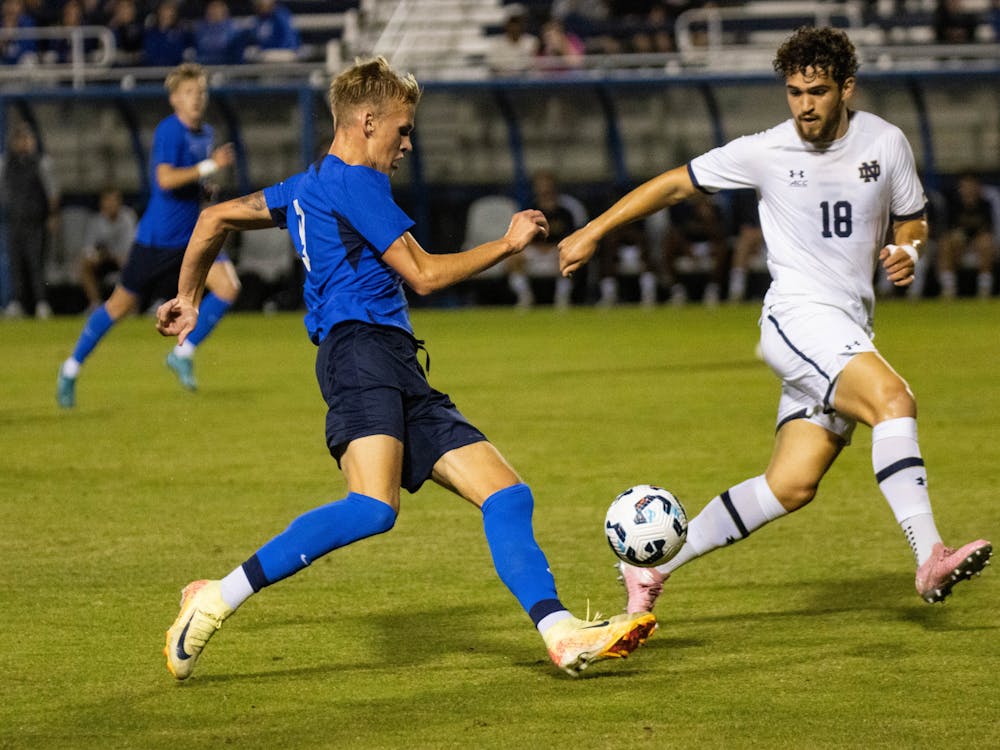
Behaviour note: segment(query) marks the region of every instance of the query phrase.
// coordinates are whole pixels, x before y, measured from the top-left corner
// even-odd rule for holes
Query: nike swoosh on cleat
[[[590,629],[604,627],[610,625],[610,621],[606,620],[601,622],[589,625],[581,629]]]
[[[176,648],[176,655],[178,659],[185,660],[189,659],[193,656],[184,650],[183,644],[190,625],[193,618],[193,614],[186,623],[179,637]]]

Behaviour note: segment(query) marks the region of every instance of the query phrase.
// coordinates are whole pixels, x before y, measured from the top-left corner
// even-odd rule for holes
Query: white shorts
[[[842,310],[828,304],[780,302],[765,305],[760,322],[761,334],[761,353],[764,360],[782,381],[782,389],[778,409],[776,428],[793,419],[804,418],[841,437],[848,444],[855,426],[855,420],[837,414],[832,407],[838,377],[851,358],[858,353],[877,351],[872,341],[871,327],[861,325]]]

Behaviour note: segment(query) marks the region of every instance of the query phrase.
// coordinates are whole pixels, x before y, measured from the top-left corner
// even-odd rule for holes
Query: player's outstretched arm
[[[563,276],[568,276],[587,263],[596,251],[600,240],[612,230],[645,217],[661,209],[679,202],[693,195],[696,190],[685,165],[670,170],[648,181],[628,193],[603,213],[561,241],[558,246],[560,253],[560,269]]]
[[[208,158],[194,165],[181,167],[165,162],[158,163],[155,168],[155,176],[158,186],[163,190],[173,190],[211,176],[220,170],[234,164],[236,155],[235,148],[232,143],[226,143],[214,149]]]
[[[403,234],[383,253],[383,260],[399,273],[410,287],[422,296],[447,287],[472,276],[504,259],[522,251],[530,242],[548,235],[548,223],[541,211],[528,209],[514,215],[506,232],[503,237],[462,252],[447,254],[431,254],[426,252],[409,232]]]
[[[908,286],[913,283],[916,263],[927,242],[928,230],[926,217],[895,223],[893,227],[893,243],[882,248],[879,257],[888,278],[895,286],[902,287]]]
[[[157,330],[164,336],[178,336],[179,343],[183,342],[196,325],[199,306],[209,271],[223,245],[229,231],[236,230],[242,231],[266,228],[275,226],[262,191],[207,207],[201,212],[186,249],[179,277],[177,297],[164,303],[157,310]]]

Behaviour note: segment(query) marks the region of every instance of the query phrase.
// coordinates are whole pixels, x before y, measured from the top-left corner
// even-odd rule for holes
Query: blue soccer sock
[[[208,292],[203,299],[199,308],[198,321],[195,328],[185,340],[193,346],[197,346],[206,339],[233,304],[221,298],[212,293]]]
[[[292,575],[333,550],[364,538],[388,531],[394,526],[396,512],[386,503],[358,493],[349,493],[346,498],[313,509],[293,520],[286,530],[268,542],[242,565],[254,592]]]
[[[77,363],[82,364],[115,322],[108,313],[105,305],[100,305],[88,318],[73,351],[72,357]]]
[[[534,538],[532,527],[533,497],[530,488],[524,484],[517,484],[499,491],[487,498],[482,507],[485,534],[498,575],[538,627],[542,620],[555,613],[566,612],[558,598],[554,579],[544,554]]]

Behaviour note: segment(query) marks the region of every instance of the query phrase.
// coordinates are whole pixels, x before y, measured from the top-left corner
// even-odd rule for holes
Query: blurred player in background
[[[497,572],[534,622],[555,664],[573,675],[599,659],[626,656],[643,642],[656,626],[652,614],[622,615],[598,622],[577,619],[560,603],[552,574],[532,532],[533,495],[495,447],[459,412],[448,396],[431,387],[416,357],[423,344],[414,336],[402,283],[425,295],[467,278],[519,252],[549,231],[544,215],[536,209],[516,213],[503,237],[455,254],[427,254],[408,231],[414,224],[393,201],[389,179],[411,147],[411,135],[421,91],[413,75],[399,75],[381,57],[359,62],[338,75],[329,92],[336,133],[328,154],[305,172],[249,196],[207,208],[198,220],[182,265],[177,298],[164,303],[158,313],[158,330],[183,342],[196,327],[203,286],[228,231],[286,227],[305,268],[306,328],[317,347],[316,375],[327,406],[326,440],[347,481],[347,496],[303,514],[220,581],[194,581],[183,590],[180,613],[167,634],[165,653],[169,670],[178,679],[187,679],[204,647],[225,620],[254,593],[299,571],[333,550],[392,529],[399,511],[401,486],[414,493],[429,478],[482,510],[485,534]]]
[[[956,549],[945,547],[937,530],[927,490],[927,477],[917,438],[916,402],[907,384],[878,353],[872,342],[874,268],[879,261],[896,286],[911,284],[916,260],[926,242],[925,198],[907,139],[898,128],[871,114],[848,110],[858,63],[853,46],[843,31],[804,27],[791,36],[778,51],[773,67],[783,77],[792,119],[756,135],[742,137],[648,181],[561,243],[561,269],[569,275],[592,257],[601,238],[614,229],[706,190],[753,188],[758,192],[761,225],[772,279],[760,319],[762,357],[782,381],[773,454],[765,473],[735,485],[713,499],[690,523],[686,544],[674,559],[657,568],[622,567],[630,612],[651,611],[667,577],[683,564],[714,549],[739,541],[761,526],[812,501],[821,480],[850,438],[857,421],[872,426],[872,462],[876,479],[916,557],[916,592],[929,603],[945,599],[955,583],[980,571],[989,561],[992,545],[982,538]],[[882,246],[891,227],[894,242]]]
[[[204,69],[197,64],[185,63],[174,69],[166,78],[166,86],[174,113],[162,121],[155,130],[151,151],[151,179],[149,204],[138,225],[135,241],[118,282],[107,301],[89,316],[72,354],[60,368],[57,387],[57,403],[64,408],[75,407],[75,386],[82,364],[114,324],[124,316],[137,309],[143,298],[165,279],[176,278],[188,240],[197,220],[203,199],[217,188],[206,181],[220,170],[233,164],[236,152],[230,143],[213,149],[214,130],[204,120],[208,102],[207,78]],[[240,286],[232,261],[222,255],[213,266],[206,282],[211,292],[203,298],[199,327],[168,355],[167,364],[187,390],[196,390],[196,382],[193,371],[193,356],[196,348],[211,332],[236,299]]]

